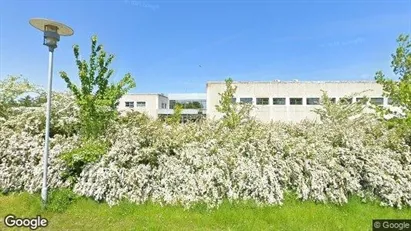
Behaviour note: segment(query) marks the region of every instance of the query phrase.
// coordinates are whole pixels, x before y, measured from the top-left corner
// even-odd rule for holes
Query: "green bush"
[[[150,119],[150,118],[147,114],[136,111],[132,111],[130,112],[126,112],[126,114],[122,116],[118,117],[117,122],[120,124],[124,124],[133,126],[137,126],[143,124],[147,124]]]
[[[59,190],[54,190],[50,192],[49,196],[49,200],[47,205],[47,209],[54,212],[64,212],[69,206],[71,204],[77,200],[79,198],[75,193],[68,189],[57,189]]]
[[[64,178],[72,183],[75,183],[77,178],[81,173],[85,165],[97,161],[100,157],[106,153],[108,149],[108,145],[106,142],[102,141],[87,140],[78,148],[72,150],[61,154],[61,159],[65,162],[67,166],[67,170],[65,174],[64,173]]]

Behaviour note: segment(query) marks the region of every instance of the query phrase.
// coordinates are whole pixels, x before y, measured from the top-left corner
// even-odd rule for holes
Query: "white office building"
[[[146,114],[154,119],[158,119],[158,111],[162,109],[167,109],[169,104],[168,98],[164,94],[152,93],[144,93],[140,94],[128,94],[123,96],[119,101],[118,110],[122,112],[133,111],[141,112]]]
[[[328,96],[334,101],[339,101],[342,97],[351,95],[355,93],[362,93],[350,101],[354,102],[359,100],[364,96],[368,97],[372,103],[380,105],[389,106],[391,103],[389,99],[382,96],[382,86],[373,81],[311,81],[307,82],[291,81],[280,81],[276,81],[258,82],[254,81],[246,82],[247,81],[234,82],[233,84],[237,89],[233,100],[238,103],[249,103],[253,104],[252,116],[264,122],[275,121],[275,120],[296,122],[306,119],[316,119],[319,117],[313,111],[314,108],[319,107],[322,90],[327,92]],[[160,94],[130,94],[123,96],[120,100],[118,108],[122,111],[133,110],[145,113],[154,119],[166,117],[174,113],[174,107],[177,103],[183,106],[182,114],[183,120],[200,118],[206,116],[210,119],[218,119],[222,117],[221,113],[217,112],[216,107],[219,103],[220,97],[219,93],[225,92],[226,86],[225,81],[213,81],[207,83],[206,89],[206,93]]]
[[[173,114],[175,105],[179,104],[183,106],[182,113],[183,120],[191,118],[204,117],[206,112],[206,93],[195,93],[173,94],[168,94],[168,95],[153,93],[155,94],[129,94],[125,95],[120,99],[118,109],[123,112],[130,111],[137,111],[146,114],[154,119],[165,117]]]
[[[387,98],[382,97],[382,86],[373,81],[318,81],[310,82],[288,81],[284,82],[279,80],[270,82],[232,82],[237,88],[234,100],[236,102],[250,103],[255,105],[251,115],[264,122],[276,120],[297,122],[306,119],[317,119],[318,117],[312,110],[319,105],[322,94],[322,90],[326,91],[329,97],[334,101],[354,93],[359,93],[364,92],[360,96],[350,100],[355,101],[360,100],[361,96],[369,97],[371,102],[380,105],[389,105],[390,103]],[[220,97],[219,93],[224,92],[227,86],[223,80],[216,82],[207,82],[207,118],[214,119],[222,118],[222,114],[217,111],[215,106],[218,105]]]

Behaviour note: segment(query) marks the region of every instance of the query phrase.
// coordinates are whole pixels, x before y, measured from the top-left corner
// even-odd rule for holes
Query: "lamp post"
[[[44,208],[47,202],[47,173],[48,165],[49,143],[50,115],[51,107],[52,80],[53,72],[53,59],[54,49],[57,48],[57,43],[60,39],[60,36],[70,36],[74,34],[73,30],[69,27],[61,23],[50,20],[38,18],[34,18],[29,21],[30,24],[37,29],[44,32],[44,36],[43,45],[47,46],[49,50],[49,56],[48,79],[48,93],[47,98],[46,121],[45,140],[45,144],[43,156],[43,175],[41,195],[42,203]]]

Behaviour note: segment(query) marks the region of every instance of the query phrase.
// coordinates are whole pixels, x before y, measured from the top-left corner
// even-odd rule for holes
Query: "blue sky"
[[[45,86],[47,81],[47,67],[48,55],[47,48],[42,45],[42,33],[29,25],[29,19],[35,17],[47,18],[65,23],[76,31],[72,37],[62,37],[55,52],[53,88],[59,90],[66,90],[65,85],[57,73],[62,70],[68,72],[69,76],[78,79],[72,48],[73,44],[79,44],[83,58],[88,58],[90,50],[90,37],[96,34],[106,51],[116,56],[112,67],[115,71],[114,81],[118,81],[125,73],[130,72],[136,80],[137,86],[132,92],[174,93],[195,92],[205,92],[205,83],[230,77],[236,80],[258,81],[279,79],[284,80],[372,80],[375,72],[381,70],[391,77],[390,57],[397,45],[395,40],[400,33],[411,34],[411,0],[367,1],[363,0],[293,1],[251,1],[206,0],[200,1],[144,1],[130,0],[104,1],[90,0],[42,1],[0,0],[0,78],[15,74],[20,74],[37,84]]]

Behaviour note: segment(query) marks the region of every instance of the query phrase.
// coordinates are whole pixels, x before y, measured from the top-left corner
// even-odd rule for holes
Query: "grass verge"
[[[148,203],[139,205],[124,202],[119,205],[111,207],[104,203],[98,203],[88,198],[79,198],[66,207],[64,211],[41,210],[40,195],[24,193],[4,196],[0,196],[0,214],[2,222],[0,230],[18,230],[5,227],[3,219],[6,215],[13,214],[19,217],[35,217],[39,215],[49,220],[49,227],[36,229],[39,230],[176,230],[313,230],[372,230],[372,219],[411,219],[411,208],[401,210],[381,207],[376,203],[363,203],[357,198],[352,198],[349,203],[342,206],[327,204],[317,204],[313,202],[302,202],[292,198],[287,198],[283,206],[257,207],[254,203],[248,202],[233,204],[225,203],[216,210],[207,211],[205,207],[200,205],[189,210],[185,210],[178,206],[168,206],[162,207],[157,204]]]

